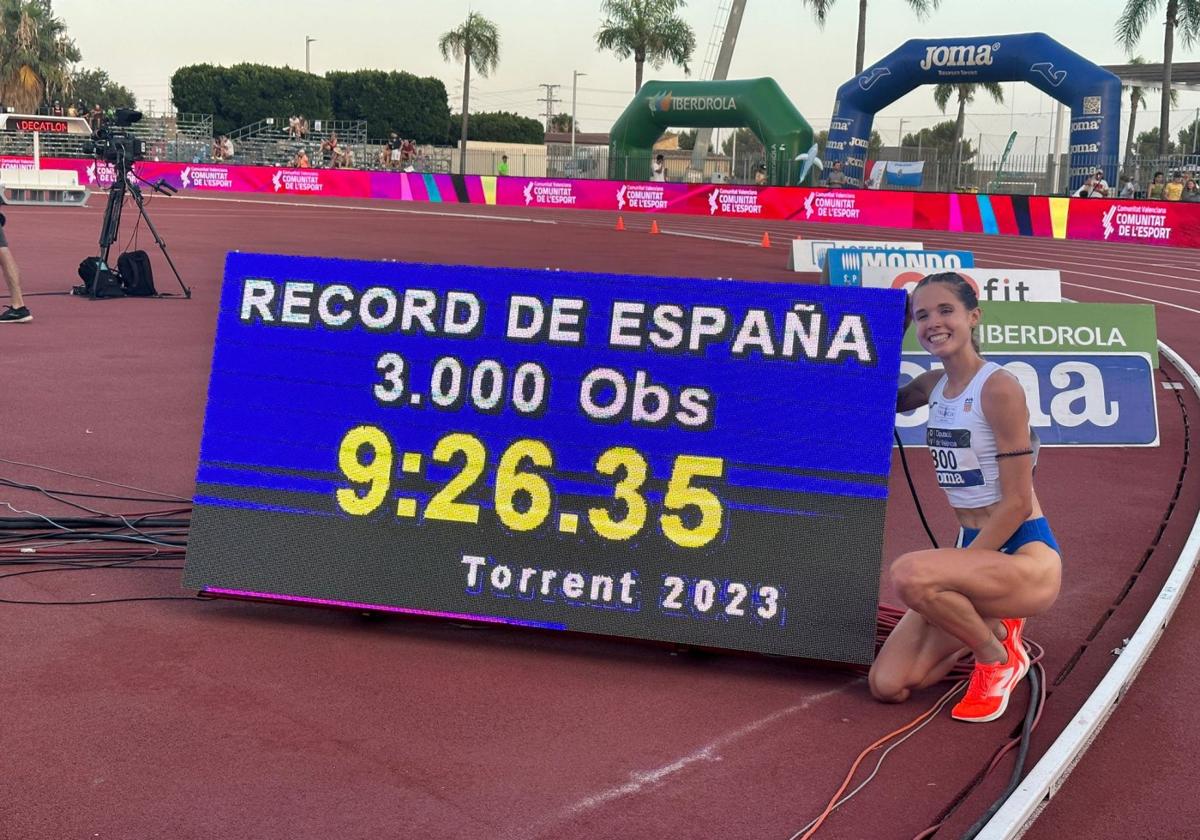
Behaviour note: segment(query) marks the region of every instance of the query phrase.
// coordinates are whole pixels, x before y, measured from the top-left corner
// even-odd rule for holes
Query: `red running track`
[[[659,648],[559,635],[240,603],[180,601],[81,606],[0,605],[3,724],[0,728],[0,838],[420,837],[447,838],[788,837],[820,812],[860,749],[924,711],[941,692],[934,688],[901,708],[873,703],[860,677],[779,660],[676,654]],[[648,236],[649,217],[626,217],[628,232],[613,232],[614,214],[339,203],[180,198],[152,203],[151,212],[195,297],[192,301],[87,301],[55,294],[73,286],[75,266],[95,245],[101,209],[14,208],[7,231],[22,265],[35,321],[0,333],[9,390],[0,406],[5,430],[0,457],[188,496],[192,490],[223,254],[232,249],[377,259],[796,280],[786,269],[785,243],[794,235],[896,237],[894,230],[659,217],[664,236]],[[1030,757],[1036,759],[1088,695],[1157,593],[1200,506],[1200,479],[1185,471],[1178,502],[1155,544],[1180,477],[1187,427],[1200,408],[1190,391],[1159,391],[1161,448],[1046,452],[1038,473],[1039,492],[1066,550],[1066,581],[1060,602],[1028,631],[1046,647],[1052,693]],[[1137,685],[1029,836],[1186,837],[1199,814],[1185,768],[1200,725],[1172,709],[1191,684],[1176,677],[1200,618],[1191,594]],[[924,233],[928,245],[974,249],[980,264],[1061,268],[1067,294],[1079,300],[1155,301],[1161,337],[1193,362],[1200,359],[1196,255],[1172,250]],[[929,826],[988,761],[1022,715],[1015,707],[996,725],[965,727],[944,715],[890,755],[877,779],[826,823],[818,838],[905,838]],[[16,578],[0,582],[0,598],[69,601],[180,593],[178,571],[88,571]],[[910,496],[895,470],[886,538],[887,558],[923,544]],[[999,794],[1011,764],[1005,759],[937,835],[956,836]],[[89,492],[109,492],[98,482],[0,462],[3,478]],[[917,487],[943,540],[954,530],[930,474],[917,467]],[[0,502],[51,516],[65,508],[40,496],[4,487]],[[170,292],[174,280],[143,230],[140,244],[153,252],[158,286]],[[1118,606],[1113,606],[1142,562],[1144,566]],[[757,247],[766,230],[776,247]]]

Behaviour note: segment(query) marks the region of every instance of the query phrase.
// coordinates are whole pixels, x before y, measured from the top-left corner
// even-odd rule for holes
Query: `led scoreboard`
[[[902,291],[232,254],[226,264],[184,583],[217,594],[383,609],[854,663],[870,662],[873,646],[904,304]]]

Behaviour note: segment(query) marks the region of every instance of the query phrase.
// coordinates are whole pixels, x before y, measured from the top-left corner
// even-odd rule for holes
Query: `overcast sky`
[[[82,51],[84,66],[101,68],[136,93],[141,108],[161,113],[168,101],[170,75],[180,66],[197,63],[225,65],[246,62],[305,67],[305,35],[318,39],[311,46],[311,72],[367,68],[403,71],[444,80],[455,112],[460,106],[462,67],[443,60],[437,48],[437,37],[458,25],[472,7],[498,24],[501,40],[501,62],[490,78],[472,79],[471,110],[506,110],[541,119],[546,109],[542,83],[557,84],[555,112],[571,111],[572,70],[588,74],[578,79],[577,114],[581,130],[606,131],[628,103],[633,91],[634,64],[595,49],[594,36],[601,21],[600,0],[443,0],[436,2],[369,0],[160,0],[54,0],[53,7]],[[748,0],[729,78],[773,76],[815,129],[827,128],[836,89],[853,74],[858,3],[838,0],[825,29],[820,31],[802,0]],[[1098,64],[1124,63],[1126,57],[1114,40],[1112,28],[1126,0],[948,0],[923,23],[903,0],[872,0],[868,11],[866,64],[871,64],[907,39],[1042,31]],[[1049,136],[1054,102],[1027,84],[1006,84],[1004,106],[983,98],[968,111],[967,136],[984,135],[984,152],[998,150],[1012,128],[1027,142]],[[889,143],[915,128],[941,120],[929,87],[919,88],[878,114],[875,125]],[[722,0],[691,0],[681,12],[698,37],[693,73],[701,70]],[[1150,61],[1162,61],[1162,26],[1159,13],[1147,28],[1137,52]],[[1180,93],[1180,109],[1173,116],[1172,136],[1195,117],[1200,94]],[[1200,49],[1176,41],[1175,61],[1200,61]],[[1157,99],[1138,119],[1139,130],[1157,125]],[[666,66],[657,72],[647,67],[646,78],[683,78],[680,69]]]

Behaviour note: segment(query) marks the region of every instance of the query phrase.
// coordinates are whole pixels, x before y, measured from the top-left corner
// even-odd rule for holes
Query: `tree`
[[[939,157],[952,156],[959,145],[956,122],[948,120],[923,129],[915,134],[906,134],[902,140],[902,147],[920,148],[922,150],[933,150]],[[967,162],[974,157],[976,150],[972,149],[970,140],[962,140],[961,145],[963,162]]]
[[[549,131],[563,133],[571,133],[572,117],[568,114],[562,113],[551,116]]]
[[[861,74],[864,68],[867,0],[859,0],[858,32],[855,71],[856,74]],[[837,0],[802,0],[811,6],[818,25],[823,28],[826,22],[828,13]],[[940,0],[907,0],[908,4],[917,15],[918,19],[923,19],[933,10],[938,8]]]
[[[97,104],[104,110],[119,108],[137,108],[136,98],[130,90],[112,80],[105,71],[98,69],[78,69],[73,72],[71,78],[72,100],[80,102],[86,110]]]
[[[1178,148],[1175,143],[1170,141],[1165,146],[1160,141],[1159,128],[1156,126],[1145,132],[1140,133],[1135,141],[1140,154],[1152,154],[1157,153],[1159,156],[1177,154]]]
[[[473,63],[480,75],[486,78],[497,67],[500,55],[500,40],[496,24],[473,10],[460,26],[443,34],[439,39],[438,46],[444,60],[462,61],[464,65],[463,91],[462,96],[459,174],[464,174],[469,125],[469,96],[471,68]]]
[[[999,104],[1003,104],[1003,90],[1000,84],[995,82],[982,82],[962,84],[940,84],[935,86],[934,93],[935,103],[944,114],[951,97],[957,93],[958,110],[954,133],[954,143],[956,147],[962,140],[965,121],[965,106],[973,102],[978,88],[982,88]],[[960,164],[967,159],[965,153],[959,155],[958,159]]]
[[[1195,0],[1166,0],[1163,60],[1163,77],[1161,89],[1160,122],[1158,135],[1160,156],[1166,154],[1169,137],[1170,110],[1172,85],[1172,63],[1175,36],[1177,29],[1184,46],[1191,47],[1200,35],[1200,3]],[[1129,53],[1133,52],[1153,12],[1158,9],[1163,0],[1127,0],[1125,8],[1115,26],[1116,41]]]
[[[1146,94],[1157,90],[1157,88],[1143,88],[1132,84],[1128,89],[1130,93],[1131,114],[1127,134],[1127,139],[1124,157],[1126,167],[1130,165],[1130,160],[1134,153],[1135,128],[1138,109],[1144,107],[1147,103]],[[1135,65],[1141,65],[1147,62],[1141,55],[1130,57],[1129,63]],[[1177,91],[1171,89],[1170,98],[1172,106],[1177,105],[1178,100]]]
[[[170,81],[173,102],[179,112],[212,114],[214,134],[225,134],[268,117],[284,118],[301,114],[310,119],[328,119],[332,117],[331,84],[327,79],[295,69],[245,63],[226,68],[203,64],[177,68]]]
[[[53,14],[50,0],[0,0],[0,101],[20,112],[36,113],[40,104],[56,98],[63,99],[70,96],[71,64],[81,59],[81,55],[73,40],[67,36],[65,23]]]
[[[545,141],[545,134],[543,126],[539,120],[508,112],[478,112],[469,118],[469,140],[543,145]],[[454,114],[450,116],[450,139],[461,132],[461,115]]]
[[[1180,151],[1185,154],[1195,154],[1200,147],[1200,120],[1194,119],[1190,125],[1180,130],[1178,137],[1179,142],[1178,146]]]
[[[642,88],[644,64],[648,61],[655,70],[659,69],[666,60],[683,68],[685,75],[691,75],[688,63],[697,44],[692,28],[675,13],[685,5],[685,0],[604,0],[601,11],[606,17],[596,35],[597,50],[612,50],[620,59],[635,58],[635,93]]]
[[[446,89],[442,80],[431,77],[420,77],[404,72],[388,72],[377,70],[332,71],[324,75],[331,87],[331,101],[334,119],[343,120],[366,120],[369,137],[382,138],[394,131],[403,138],[410,138],[421,144],[442,144],[446,142],[450,116]]]
[[[756,157],[765,159],[765,151],[762,141],[748,128],[738,128],[735,132],[724,138],[721,145],[723,154],[732,157],[734,138],[736,136],[738,158],[747,159]]]
[[[678,136],[678,148],[681,150],[694,150],[696,141],[698,136],[698,129],[688,129],[680,132]]]

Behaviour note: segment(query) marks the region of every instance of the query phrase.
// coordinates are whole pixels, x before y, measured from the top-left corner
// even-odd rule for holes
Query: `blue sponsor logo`
[[[964,251],[919,251],[899,249],[828,249],[824,259],[828,270],[828,284],[834,286],[862,286],[862,268],[866,266],[893,267],[899,269],[922,270],[933,272],[974,267],[973,253]]]
[[[1153,371],[1149,357],[1145,354],[989,354],[988,359],[1000,364],[1020,381],[1026,392],[1031,424],[1043,444],[1055,446],[1155,446],[1159,443]],[[905,446],[925,446],[928,408],[897,415],[897,427]],[[905,353],[901,368],[901,386],[934,366],[935,359],[927,355]]]

